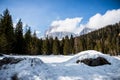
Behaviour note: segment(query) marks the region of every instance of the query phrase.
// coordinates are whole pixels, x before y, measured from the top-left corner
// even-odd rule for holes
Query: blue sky
[[[103,14],[108,10],[119,9],[120,7],[120,0],[0,0],[0,13],[2,14],[3,11],[7,8],[9,9],[11,14],[13,18],[13,22],[17,23],[16,22],[16,20],[20,18],[22,19],[23,23],[28,24],[30,27],[31,25],[32,30],[36,30],[42,32],[38,35],[40,36],[44,34],[45,30],[47,30],[52,22],[56,20],[63,20],[67,18],[81,17],[84,18],[81,22],[83,24],[87,23],[90,17],[93,16],[98,13]]]

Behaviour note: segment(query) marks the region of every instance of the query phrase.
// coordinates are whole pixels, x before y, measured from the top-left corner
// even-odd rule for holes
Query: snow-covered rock
[[[67,61],[67,63],[71,62],[74,63],[78,60],[80,60],[92,58],[94,59],[98,57],[102,57],[108,60],[109,62],[112,58],[112,61],[114,59],[116,59],[110,56],[97,51],[93,50],[86,50],[88,51],[83,51],[73,56],[73,58],[71,58],[71,59]]]
[[[13,64],[10,63],[3,65],[1,69],[0,70],[0,80],[11,80],[15,77],[19,80],[19,79],[22,80],[47,80],[48,78],[52,74],[47,73],[49,72],[48,67],[44,62],[37,58],[36,58],[17,58],[13,60],[18,60],[18,59],[20,60],[21,59],[21,61],[17,63],[13,63]]]

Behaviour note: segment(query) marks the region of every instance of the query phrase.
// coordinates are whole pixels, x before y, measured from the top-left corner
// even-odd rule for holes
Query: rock
[[[1,58],[3,55],[4,57],[4,55],[0,53]]]
[[[21,80],[19,79],[17,74],[14,74],[11,78],[11,80]]]
[[[10,57],[6,57],[1,60],[0,61],[0,67],[2,67],[4,65],[11,64],[15,64],[23,60],[23,58],[18,58]]]
[[[95,58],[97,59],[88,58],[90,59],[77,60],[76,63],[80,63],[80,62],[85,64],[89,66],[99,66],[107,64],[111,65],[112,64],[105,59],[106,58],[100,57]]]

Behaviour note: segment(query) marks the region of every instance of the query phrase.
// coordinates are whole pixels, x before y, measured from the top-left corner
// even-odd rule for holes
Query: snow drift
[[[37,58],[21,58],[9,57],[5,58],[7,57],[3,58],[1,61],[8,61],[3,65],[1,66],[0,73],[0,80],[15,80],[13,79],[22,80],[47,80],[47,77],[50,75],[46,72],[48,71],[48,67],[44,62]]]
[[[71,59],[67,61],[67,63],[71,63],[69,62],[74,63],[78,60],[82,60],[84,59],[93,58],[94,59],[98,57],[102,57],[106,59],[111,62],[113,61],[111,60],[116,60],[114,57],[107,55],[97,51],[93,50],[86,50],[88,51],[83,51],[73,56],[73,58],[71,58]]]
[[[65,67],[66,66],[69,66],[71,70],[72,71],[76,72],[71,76],[75,75],[73,76],[79,75],[77,79],[84,80],[120,80],[120,60],[117,59],[112,56],[104,54],[100,52],[92,50],[86,50],[88,51],[83,51],[77,54],[72,58],[66,62],[64,62]],[[83,63],[81,63],[77,64],[76,61],[78,60],[82,60],[91,58],[94,59],[99,58],[97,57],[101,57],[104,58],[112,64],[110,65],[105,65],[94,67],[89,66]]]

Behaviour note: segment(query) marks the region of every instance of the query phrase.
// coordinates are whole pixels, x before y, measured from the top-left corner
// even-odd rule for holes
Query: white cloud
[[[98,13],[90,18],[87,24],[85,25],[88,27],[92,28],[96,28],[97,29],[105,26],[111,24],[115,24],[115,23],[120,21],[120,9],[116,9],[118,10],[113,10],[109,11],[111,10],[107,11],[104,15],[102,15]]]
[[[80,22],[81,22],[82,18],[78,17],[74,18],[67,18],[64,20],[57,20],[52,22],[50,26],[51,26],[49,30],[50,33],[55,32],[59,32],[63,31],[70,32],[75,32],[73,31],[77,28],[75,27],[78,27]]]
[[[103,15],[99,13],[96,14],[90,18],[86,24],[80,24],[80,23],[83,18],[81,17],[71,18],[67,18],[64,20],[57,20],[52,22],[49,29],[48,29],[46,34],[52,33],[55,32],[59,32],[63,31],[76,33],[77,34],[81,32],[79,31],[83,31],[81,30],[85,27],[91,28],[98,29],[105,26],[110,24],[114,24],[120,21],[120,9],[116,9],[118,10],[109,10],[104,14]]]

